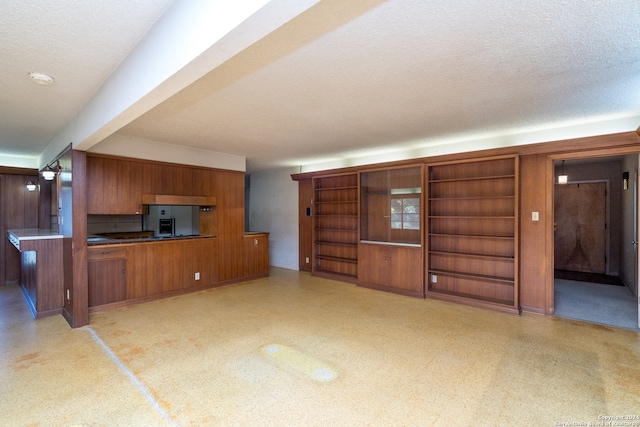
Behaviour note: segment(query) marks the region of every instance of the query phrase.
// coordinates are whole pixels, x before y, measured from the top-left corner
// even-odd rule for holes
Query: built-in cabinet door
[[[88,251],[88,293],[89,307],[94,307],[126,300],[127,296],[127,250],[124,248],[106,248],[102,249],[95,249]]]
[[[413,246],[361,243],[359,247],[360,263],[358,282],[360,286],[384,290],[417,297],[424,297],[422,249],[420,246]]]
[[[245,236],[245,244],[244,248],[245,252],[245,277],[256,277],[268,275],[269,271],[269,260],[268,239],[269,235],[265,233],[266,234],[251,234]]]
[[[143,168],[135,162],[117,159],[87,156],[87,214],[120,214],[135,215],[142,214],[142,202]]]

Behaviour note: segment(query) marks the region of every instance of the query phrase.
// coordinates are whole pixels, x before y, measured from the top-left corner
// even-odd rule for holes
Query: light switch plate
[[[539,212],[532,212],[532,221],[539,221]]]

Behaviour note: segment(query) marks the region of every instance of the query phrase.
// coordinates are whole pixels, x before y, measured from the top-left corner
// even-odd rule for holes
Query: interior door
[[[582,183],[556,184],[554,194],[555,215],[554,252],[554,264],[556,269],[571,271],[606,274],[606,182],[595,182],[593,183]]]

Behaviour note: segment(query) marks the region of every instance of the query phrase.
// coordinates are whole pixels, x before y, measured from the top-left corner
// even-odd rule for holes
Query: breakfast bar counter
[[[8,239],[20,253],[21,267],[20,285],[34,317],[38,318],[62,313],[64,299],[63,250],[63,236],[54,230],[40,229],[17,229],[7,231]]]

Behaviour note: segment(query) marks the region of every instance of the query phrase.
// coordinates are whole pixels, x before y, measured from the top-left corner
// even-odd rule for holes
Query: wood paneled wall
[[[0,171],[0,278],[0,284],[18,283],[20,276],[20,254],[9,242],[7,238],[7,229],[37,228],[39,224],[38,217],[38,191],[30,192],[25,189],[28,181],[38,182],[38,175],[36,170],[28,171],[21,169],[14,170],[3,167]]]
[[[304,200],[303,195],[312,178],[318,176],[358,172],[374,168],[395,167],[420,162],[429,163],[469,160],[490,156],[511,155],[520,155],[520,201],[518,222],[520,237],[520,263],[519,267],[520,285],[519,303],[522,310],[543,314],[554,314],[553,285],[553,161],[561,159],[592,158],[640,153],[640,132],[626,132],[622,133],[512,147],[454,154],[374,165],[298,174],[291,177],[300,182],[300,201]],[[311,226],[304,221],[300,221],[300,257],[312,234]],[[539,212],[539,221],[532,221],[532,212]]]
[[[307,214],[307,210],[312,210],[313,188],[312,178],[299,181],[299,210],[298,214],[299,220],[299,270],[311,272],[312,270],[313,251],[312,228],[312,216]]]
[[[547,254],[546,237],[546,231],[549,226],[553,227],[553,206],[547,203],[545,183],[548,179],[553,181],[553,176],[549,176],[548,172],[551,162],[545,155],[535,155],[520,157],[521,190],[520,195],[520,231],[521,235],[520,244],[520,304],[523,310],[545,314],[552,314],[546,309],[547,303],[547,293],[551,292],[553,277],[547,277],[549,259],[553,260],[553,253]],[[539,221],[532,221],[532,212],[539,212]]]

